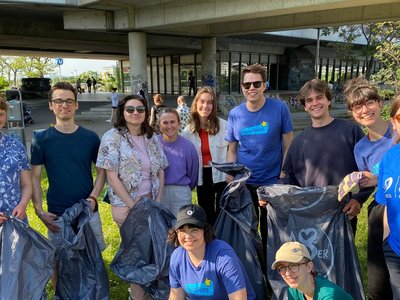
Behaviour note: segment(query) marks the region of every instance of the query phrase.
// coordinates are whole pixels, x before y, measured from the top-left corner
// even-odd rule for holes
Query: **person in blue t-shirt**
[[[267,75],[266,68],[261,65],[256,64],[245,68],[242,72],[242,91],[246,101],[231,110],[228,117],[227,129],[225,140],[229,142],[227,158],[227,162],[236,162],[244,165],[250,169],[252,173],[246,184],[250,192],[257,215],[259,215],[259,208],[257,192],[256,191],[258,187],[276,183],[280,175],[282,163],[293,137],[293,127],[288,107],[284,102],[264,97],[263,93],[266,88]],[[261,209],[260,224],[260,229],[264,247],[265,247],[267,234],[266,213],[266,209]],[[233,179],[228,176],[228,180]]]
[[[215,238],[212,228],[207,222],[207,217],[205,212],[200,206],[191,204],[181,207],[178,212],[175,227],[170,230],[168,236],[168,242],[178,247],[173,253],[170,260],[169,276],[171,289],[169,299],[172,300],[183,300],[187,297],[191,299],[214,299],[225,300],[223,299],[236,300],[255,299],[255,295],[254,291],[241,262],[230,245],[223,241]]]
[[[384,214],[384,224],[388,226],[389,232],[384,231],[383,252],[390,276],[390,282],[392,289],[393,299],[400,299],[400,207],[399,203],[400,199],[400,146],[399,142],[400,132],[400,95],[397,95],[391,106],[390,115],[392,125],[395,132],[394,136],[396,145],[387,151],[380,163],[379,170],[378,183],[376,195],[376,201],[386,207]]]
[[[354,148],[354,154],[359,172],[362,171],[363,177],[360,181],[360,186],[364,187],[377,185],[377,181],[379,170],[379,164],[384,154],[393,146],[392,129],[390,122],[383,120],[381,114],[383,103],[375,86],[371,84],[363,77],[359,77],[346,82],[345,87],[345,93],[347,97],[347,106],[355,121],[362,126],[367,129],[367,134],[358,141]],[[367,256],[368,278],[368,297],[370,300],[379,299],[392,299],[392,295],[389,277],[389,273],[386,266],[381,243],[383,235],[383,222],[384,206],[373,200],[368,207],[368,233]]]
[[[58,82],[49,90],[49,109],[54,113],[56,121],[55,125],[43,131],[34,134],[31,147],[31,156],[33,191],[33,202],[36,214],[48,229],[49,240],[59,241],[62,234],[62,215],[66,209],[71,207],[82,199],[88,199],[92,214],[90,220],[91,227],[102,252],[105,246],[97,204],[97,199],[105,183],[105,169],[96,168],[97,172],[95,183],[93,183],[92,172],[92,165],[96,162],[100,141],[96,133],[80,126],[75,123],[75,113],[79,106],[77,99],[77,92],[72,85],[66,82]],[[41,180],[43,165],[47,173],[49,186],[46,197],[47,201],[48,212],[43,211]],[[53,278],[53,283],[56,284],[56,271]]]
[[[308,249],[302,244],[298,242],[287,242],[282,245],[275,254],[275,261],[272,265],[272,269],[277,271],[282,277],[289,287],[288,292],[288,300],[305,300],[303,299],[324,300],[351,300],[354,298],[342,288],[321,276],[317,275],[315,271],[313,271],[313,263]]]

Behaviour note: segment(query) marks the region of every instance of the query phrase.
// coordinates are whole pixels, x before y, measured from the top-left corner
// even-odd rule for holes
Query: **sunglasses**
[[[248,89],[250,89],[251,85],[253,85],[255,89],[256,88],[260,88],[263,82],[261,81],[256,81],[252,82],[243,82],[242,84],[243,88],[247,90]]]
[[[145,111],[145,106],[141,105],[137,106],[128,106],[124,107],[124,109],[127,113],[131,114],[135,112],[135,110],[139,113],[144,113]]]

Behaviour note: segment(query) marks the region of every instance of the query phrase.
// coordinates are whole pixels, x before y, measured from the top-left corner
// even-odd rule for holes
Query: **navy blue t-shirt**
[[[74,132],[70,134],[61,133],[52,126],[44,131],[35,133],[32,141],[31,150],[31,165],[44,165],[46,170],[49,182],[49,186],[47,196],[48,211],[57,215],[62,215],[66,209],[77,203],[80,199],[87,198],[93,189],[92,164],[96,162],[100,141],[96,133],[90,130],[80,127]]]

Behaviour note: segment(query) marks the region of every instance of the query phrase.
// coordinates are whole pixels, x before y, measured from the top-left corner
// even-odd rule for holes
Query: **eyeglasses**
[[[243,88],[247,90],[248,89],[250,89],[251,85],[253,85],[255,89],[256,88],[260,88],[263,82],[261,81],[256,81],[252,82],[243,82],[242,84]]]
[[[193,236],[191,237],[195,236],[200,233],[201,229],[197,228],[192,228],[188,230],[181,229],[177,229],[176,231],[178,235],[178,236],[182,237],[186,235]]]
[[[50,101],[52,102],[52,103],[58,106],[62,106],[65,102],[67,105],[67,106],[71,106],[75,104],[77,102],[73,99],[65,99],[67,100],[61,99],[55,99]]]
[[[139,114],[140,112],[140,114],[145,112],[145,106],[141,105],[139,106],[128,106],[124,107],[124,110],[129,114],[131,114],[135,112],[135,109]]]
[[[365,106],[369,109],[375,106],[376,100],[372,99],[360,104],[356,104],[351,107],[351,111],[354,113],[361,113],[364,106]]]
[[[305,263],[295,264],[290,264],[287,266],[283,266],[279,267],[276,269],[279,273],[281,275],[285,275],[287,271],[288,268],[291,272],[296,273],[299,271],[301,265],[304,265],[308,263],[306,261]]]
[[[396,121],[400,123],[400,114],[398,114],[394,116],[393,119],[398,120]]]

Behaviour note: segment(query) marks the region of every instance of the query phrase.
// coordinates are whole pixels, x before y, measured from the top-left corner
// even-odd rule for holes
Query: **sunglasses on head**
[[[253,85],[255,89],[256,88],[260,88],[263,82],[261,81],[256,81],[252,82],[243,82],[242,85],[244,89],[250,89],[251,85]]]
[[[127,113],[131,114],[134,113],[135,109],[138,113],[144,113],[145,111],[145,106],[141,105],[137,106],[128,106],[124,107],[124,109]]]

